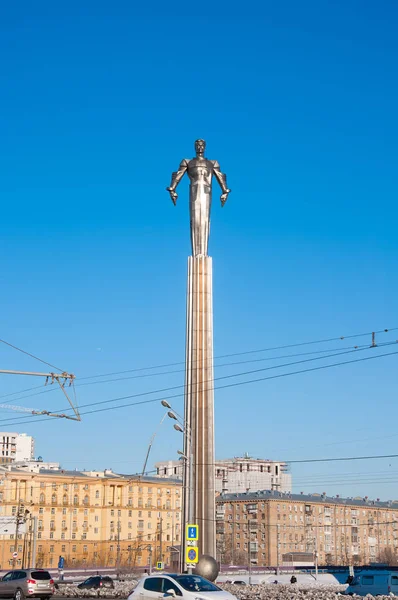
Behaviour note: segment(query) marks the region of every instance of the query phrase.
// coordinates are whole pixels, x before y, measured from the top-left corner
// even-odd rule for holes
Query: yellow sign
[[[156,569],[159,570],[163,570],[164,568],[164,563],[159,561],[159,562],[156,563]]]
[[[186,563],[189,564],[198,563],[198,547],[194,546],[188,546],[186,549]]]

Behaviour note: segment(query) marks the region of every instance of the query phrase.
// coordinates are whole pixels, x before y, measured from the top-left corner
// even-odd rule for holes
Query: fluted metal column
[[[192,456],[193,481],[192,510],[193,522],[199,524],[199,555],[206,554],[216,557],[215,506],[214,434],[213,351],[212,265],[212,258],[205,256],[190,256],[188,260],[188,274],[186,340],[186,369],[185,420],[191,432],[191,436],[186,435],[184,452],[187,457]],[[189,497],[189,466],[187,462],[184,493],[184,521],[187,522],[190,512],[188,507]]]

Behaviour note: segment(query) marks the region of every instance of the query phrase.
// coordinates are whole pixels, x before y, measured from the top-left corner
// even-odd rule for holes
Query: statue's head
[[[195,150],[197,154],[204,154],[206,146],[206,142],[203,139],[199,139],[195,141]]]

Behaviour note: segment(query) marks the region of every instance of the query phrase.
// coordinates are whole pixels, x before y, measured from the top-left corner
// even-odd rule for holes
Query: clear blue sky
[[[190,252],[187,183],[181,184],[177,209],[173,207],[165,189],[181,158],[192,156],[195,138],[206,138],[208,157],[218,159],[233,191],[224,210],[214,198],[210,251],[214,261],[215,355],[397,327],[398,257],[397,221],[398,107],[396,3],[359,1],[249,2],[235,8],[230,2],[204,5],[153,2],[136,10],[132,1],[4,3],[0,10],[1,84],[0,106],[1,138],[1,337],[81,377],[184,360],[186,257]],[[217,457],[229,457],[247,452],[260,457],[291,459],[396,453],[397,443],[397,355],[383,359],[223,390],[216,393]],[[150,404],[86,416],[81,424],[62,421],[10,424],[6,427],[36,435],[38,453],[69,468],[111,467],[122,472],[136,472],[142,466],[148,442],[163,415],[160,405]],[[398,459],[341,464],[295,465],[292,470],[297,490],[397,498]],[[77,388],[79,403],[84,404],[183,384],[182,372]],[[170,423],[163,423],[154,445],[152,459],[175,458],[180,442]],[[66,408],[60,392],[18,400],[18,394],[2,400],[44,410]],[[2,368],[39,369],[40,364],[3,346],[0,350]],[[2,376],[2,395],[38,385],[38,380]],[[271,364],[255,363],[216,370],[219,376]],[[0,418],[19,416],[3,410]],[[175,399],[176,408],[182,410],[182,399]]]

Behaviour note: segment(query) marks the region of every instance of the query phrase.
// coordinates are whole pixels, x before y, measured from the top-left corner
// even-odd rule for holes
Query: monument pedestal
[[[213,327],[212,284],[212,258],[207,256],[189,256],[188,263],[186,345],[185,412],[186,431],[184,452],[186,457],[184,500],[184,521],[199,524],[199,555],[206,554],[216,558],[215,487],[214,415]],[[189,508],[189,498],[192,504]]]

